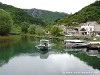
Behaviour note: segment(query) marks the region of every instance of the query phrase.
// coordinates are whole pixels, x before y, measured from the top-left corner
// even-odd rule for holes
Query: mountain
[[[49,11],[45,10],[37,9],[26,9],[25,11],[31,16],[36,18],[40,18],[46,23],[51,23],[58,19],[62,18],[66,15],[68,15],[66,13],[56,12]]]
[[[70,23],[74,22],[83,23],[89,21],[96,21],[100,23],[100,0],[96,1],[93,3],[85,7],[79,11],[74,14],[70,14],[70,15],[59,20],[56,22],[65,23]]]
[[[17,8],[13,6],[5,4],[4,4],[0,2],[0,9],[2,9],[10,13],[11,16],[14,22],[14,24],[19,24],[23,22],[27,22],[31,24],[43,25],[54,22],[55,20],[63,17],[67,14],[63,13],[49,11],[37,9],[23,9]]]
[[[41,19],[37,18],[34,18],[27,14],[27,12],[25,12],[25,10],[19,8],[13,7],[13,6],[0,3],[0,9],[2,9],[10,13],[11,16],[14,22],[14,24],[19,24],[23,22],[27,22],[33,24],[44,24],[44,23]]]

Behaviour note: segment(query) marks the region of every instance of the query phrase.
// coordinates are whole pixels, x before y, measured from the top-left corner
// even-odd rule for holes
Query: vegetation
[[[22,9],[13,7],[13,6],[0,3],[0,9],[2,9],[10,13],[11,16],[14,23],[15,24],[19,25],[23,22],[26,22],[32,24],[36,24],[43,25],[45,23],[41,20],[43,19],[35,18],[27,14],[28,13],[24,11],[26,10]]]
[[[47,30],[46,25],[45,27],[44,25],[48,24],[52,22],[57,19],[64,17],[66,15],[65,13],[53,12],[44,10],[34,9],[31,10],[30,8],[30,10],[26,9],[22,9],[14,7],[13,6],[0,3],[0,9],[1,9],[8,13],[10,17],[11,18],[12,18],[13,25],[9,27],[10,28],[9,31],[5,31],[5,32],[6,33],[2,32],[4,34],[0,34],[0,35],[4,35],[9,33],[12,34],[21,34],[21,32],[23,33],[27,33],[39,35],[43,35],[45,30],[46,28]],[[6,26],[3,30],[6,30],[7,28]],[[5,24],[6,21],[7,20],[3,20]],[[1,13],[0,18],[2,14],[3,15],[1,12],[0,15]],[[49,32],[51,29],[50,27]],[[2,21],[1,19],[0,21]],[[2,23],[1,25],[3,25]],[[42,26],[44,26],[43,28]],[[5,16],[6,18],[6,15]],[[35,25],[37,26],[34,26]],[[58,36],[58,33],[57,34]]]
[[[70,14],[70,15],[63,18],[55,22],[58,23],[74,23],[72,22],[83,23],[89,21],[98,21],[96,22],[100,23],[100,1],[96,1],[96,2],[89,5],[84,8],[78,12],[77,12],[74,14]]]
[[[18,25],[14,24],[14,26],[13,24],[10,32],[10,34],[16,35],[21,34],[21,27]]]
[[[27,22],[23,22],[21,25],[21,30],[23,33],[27,33],[28,32],[29,24]]]
[[[9,34],[11,30],[11,26],[13,25],[13,22],[11,17],[9,13],[8,13],[2,9],[0,9],[0,35],[5,35]]]
[[[38,36],[44,35],[45,32],[44,27],[37,25],[39,26],[34,25],[30,25],[28,29],[28,32],[31,34],[40,35]]]
[[[44,35],[44,28],[41,26],[36,26],[35,31],[36,34],[39,35]]]
[[[79,23],[90,21],[98,21],[96,22],[100,23],[100,1],[95,1],[97,2],[93,3],[88,6],[87,6],[78,12],[74,14],[70,14],[70,15],[63,13],[53,12],[44,10],[34,9],[24,9],[16,8],[12,6],[0,3],[0,8],[4,10],[5,10],[5,12],[9,14],[10,18],[12,18],[11,22],[12,20],[14,24],[10,27],[8,27],[9,29],[9,31],[4,32],[6,33],[2,32],[3,34],[0,34],[1,35],[10,33],[12,34],[16,33],[14,34],[20,34],[21,32],[23,33],[27,33],[39,35],[44,35],[46,31],[47,33],[48,31],[52,34],[51,35],[55,36],[59,36],[60,35],[62,31],[60,27],[59,26],[62,22],[63,24],[64,22],[65,26],[75,26],[79,25]],[[5,18],[3,21],[1,19],[0,22],[1,23],[0,26],[2,26],[2,25],[5,26],[2,23],[3,22],[5,25],[6,23],[5,24],[6,20]],[[6,27],[2,30],[6,30],[7,27]],[[50,23],[54,21],[55,19],[55,23]],[[46,24],[49,24],[45,26],[44,26],[46,22]],[[2,16],[4,15],[0,15],[0,19],[1,17]],[[60,19],[61,17],[65,17],[61,19]],[[55,26],[56,23],[58,26]],[[5,16],[5,17],[9,18],[6,16]],[[2,14],[1,12],[0,14]],[[1,33],[1,30],[0,32]]]
[[[14,7],[13,6],[0,3],[0,9],[4,9],[5,11],[9,12],[14,22],[14,24],[21,24],[23,22],[27,22],[31,24],[42,25],[43,25],[54,22],[54,20],[58,19],[59,18],[63,18],[66,14],[65,13],[53,12],[44,10],[34,9],[22,9]]]
[[[57,26],[52,26],[51,30],[51,34],[55,36],[59,36],[62,31],[61,28],[60,28]]]
[[[31,34],[35,34],[35,32],[36,26],[34,25],[30,25],[29,29],[28,27],[28,32]]]
[[[10,36],[0,36],[0,46],[5,45],[3,46],[8,45],[11,43],[11,44],[15,43],[20,42],[20,36],[12,35],[8,35]]]
[[[37,18],[37,17],[40,18],[47,24],[51,23],[60,18],[62,18],[66,15],[68,14],[58,12],[54,12],[45,10],[35,9],[26,9],[26,11],[29,15]]]

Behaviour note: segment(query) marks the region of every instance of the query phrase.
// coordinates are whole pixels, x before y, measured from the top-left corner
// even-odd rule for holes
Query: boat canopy
[[[40,44],[44,44],[45,43],[49,44],[49,40],[43,39],[41,41],[40,39]]]
[[[43,42],[41,41],[48,42],[49,42],[49,40],[43,39],[39,41]]]

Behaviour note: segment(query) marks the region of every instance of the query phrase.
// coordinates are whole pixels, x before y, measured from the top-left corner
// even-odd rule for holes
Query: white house
[[[100,24],[96,23],[98,22],[93,21],[93,22],[82,23],[80,30],[81,33],[85,35],[92,35],[94,31],[95,32],[100,32]]]

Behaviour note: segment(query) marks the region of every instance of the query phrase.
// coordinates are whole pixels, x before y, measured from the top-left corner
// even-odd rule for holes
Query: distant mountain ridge
[[[41,25],[45,23],[40,19],[39,18],[35,18],[27,14],[27,12],[25,12],[25,10],[18,8],[17,8],[13,6],[4,4],[0,2],[0,9],[2,9],[8,12],[8,14],[9,12],[11,16],[13,21],[14,21],[14,24],[18,24],[18,25],[22,23],[22,22],[26,22],[32,24],[40,24]]]
[[[67,15],[69,14],[58,12],[54,12],[45,10],[37,9],[33,8],[35,9],[27,9],[25,10],[30,16],[39,18],[43,19],[44,22],[50,23],[60,18],[62,18],[66,15]]]
[[[27,22],[32,24],[43,25],[51,23],[60,18],[62,18],[67,14],[63,13],[55,12],[45,10],[35,9],[23,9],[17,8],[13,6],[5,4],[4,4],[0,2],[0,9],[2,9],[10,13],[11,16],[14,22],[14,24],[19,24],[23,22]]]

